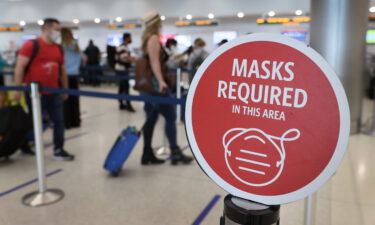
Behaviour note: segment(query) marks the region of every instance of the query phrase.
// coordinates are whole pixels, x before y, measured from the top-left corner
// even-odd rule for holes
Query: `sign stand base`
[[[22,200],[23,204],[27,206],[36,207],[48,205],[55,203],[61,200],[64,196],[64,192],[60,190],[56,189],[49,189],[42,193],[38,191],[33,192],[28,194],[24,196]]]
[[[280,205],[270,206],[239,198],[231,195],[227,195],[224,200],[224,211],[223,216],[220,220],[220,225],[279,225],[280,223],[279,212],[280,214]]]

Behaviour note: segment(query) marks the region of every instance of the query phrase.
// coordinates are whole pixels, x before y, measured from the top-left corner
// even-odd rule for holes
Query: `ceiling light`
[[[78,24],[80,22],[79,19],[73,19],[73,23],[76,24]]]
[[[215,17],[213,13],[209,13],[208,16],[209,19],[214,19],[214,17]]]
[[[161,18],[160,19],[163,21],[167,18],[163,15],[159,17]]]
[[[272,17],[275,16],[276,12],[275,14],[275,11],[269,11],[268,14],[268,16]]]
[[[41,26],[44,24],[44,21],[40,19],[40,20],[37,21],[37,24]]]
[[[26,24],[27,23],[23,20],[22,20],[19,22],[20,26],[25,26]]]
[[[122,18],[121,17],[117,17],[116,16],[115,21],[119,23],[122,22]]]
[[[96,24],[97,24],[101,22],[101,19],[99,18],[95,18],[94,21]]]
[[[193,18],[191,14],[187,14],[186,17],[187,20],[191,20]]]
[[[242,12],[238,12],[237,15],[237,17],[242,18],[244,17],[244,13]]]
[[[369,10],[372,14],[373,13],[375,12],[375,7],[370,7]]]
[[[301,16],[303,13],[303,11],[301,10],[296,10],[295,13],[297,16]]]

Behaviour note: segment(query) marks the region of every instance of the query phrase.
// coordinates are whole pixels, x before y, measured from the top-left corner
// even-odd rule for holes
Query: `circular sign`
[[[186,127],[188,139],[193,153],[204,172],[217,184],[232,195],[270,205],[292,202],[311,194],[324,184],[336,170],[345,153],[349,135],[350,121],[349,108],[344,90],[336,74],[324,59],[311,48],[300,42],[280,35],[268,34],[250,34],[236,39],[218,48],[202,64],[195,75],[188,93],[186,108]]]

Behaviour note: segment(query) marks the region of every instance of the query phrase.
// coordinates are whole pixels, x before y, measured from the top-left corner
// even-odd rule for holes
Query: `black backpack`
[[[116,63],[116,47],[108,45],[107,46],[107,63],[109,67],[114,68]]]
[[[12,106],[8,107],[0,108],[0,157],[7,157],[14,153],[18,149],[19,149],[26,139],[29,131],[32,129],[32,121],[29,115],[25,113],[21,106]]]

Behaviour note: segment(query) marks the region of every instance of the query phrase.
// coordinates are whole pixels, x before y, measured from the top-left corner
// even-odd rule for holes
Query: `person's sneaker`
[[[64,150],[59,150],[61,151],[55,151],[53,157],[54,160],[71,161],[74,160],[74,155],[69,154],[69,153]]]
[[[134,108],[133,109],[132,105],[129,104],[125,106],[125,110],[129,111],[130,112],[136,112]]]
[[[127,110],[127,106],[123,104],[120,104],[119,107],[120,110]]]
[[[31,150],[30,146],[28,144],[24,144],[21,148],[21,150],[22,154],[30,156],[35,156],[35,152]]]
[[[30,149],[25,150],[23,149],[21,150],[22,154],[30,156],[35,156],[35,152]]]

